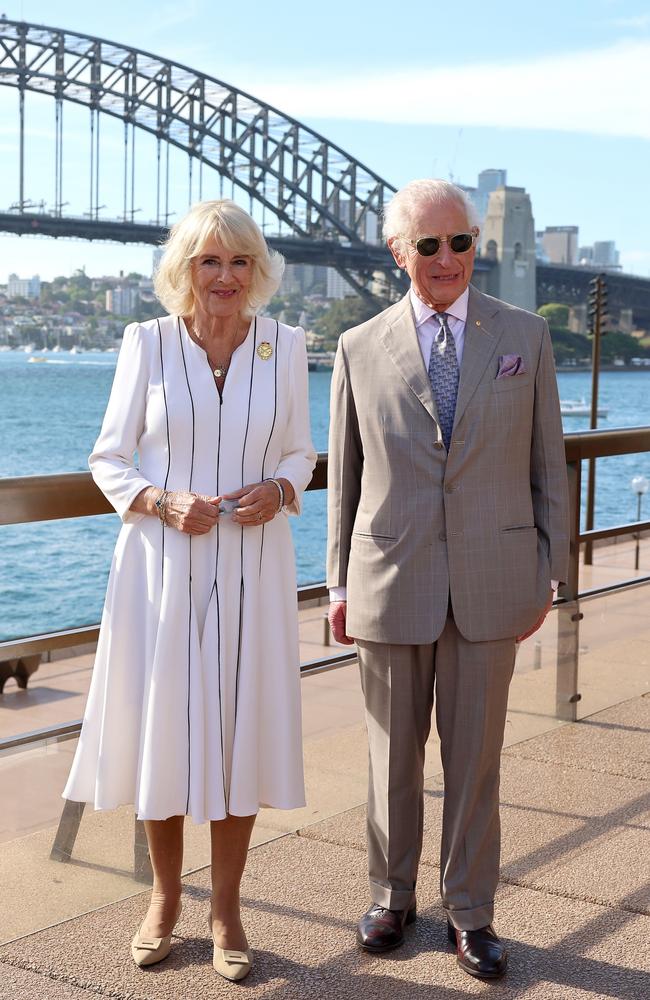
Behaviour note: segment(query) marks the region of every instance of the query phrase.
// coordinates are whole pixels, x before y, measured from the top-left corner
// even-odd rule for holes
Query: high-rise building
[[[162,247],[157,247],[153,250],[152,259],[152,276],[154,276],[158,268],[163,255],[164,251]]]
[[[507,186],[507,171],[504,169],[489,168],[479,172],[475,200],[475,205],[480,216],[481,222],[486,218],[490,194],[499,188]]]
[[[119,316],[128,316],[132,315],[137,305],[139,296],[137,288],[129,286],[117,286],[117,288],[106,290],[106,311]]]
[[[507,185],[507,171],[504,169],[488,168],[479,173],[476,187],[464,185],[458,185],[465,193],[475,208],[480,220],[480,226],[484,221],[487,214],[489,198],[490,194],[498,188]]]
[[[614,241],[595,241],[593,245],[593,264],[598,267],[615,268],[619,268],[619,254]]]
[[[555,264],[574,265],[578,264],[578,227],[569,225],[563,226],[548,226],[539,235],[542,247],[549,262]]]
[[[578,249],[578,260],[581,265],[596,268],[615,270],[620,269],[620,256],[614,241],[597,241],[591,246],[583,246]]]
[[[327,267],[327,278],[326,297],[329,299],[342,299],[346,297],[354,296],[357,294],[355,290],[334,268]]]
[[[40,299],[40,294],[41,284],[40,277],[36,275],[29,279],[21,279],[15,274],[10,274],[8,278],[7,293],[9,298],[21,297],[28,299]]]

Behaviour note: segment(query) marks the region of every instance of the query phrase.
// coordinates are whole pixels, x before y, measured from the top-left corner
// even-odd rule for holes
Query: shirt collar
[[[436,310],[427,305],[422,301],[411,287],[409,292],[410,300],[414,315],[416,327],[420,327],[433,316],[436,315]],[[467,319],[469,292],[469,287],[467,287],[458,299],[447,308],[446,313],[464,323]]]

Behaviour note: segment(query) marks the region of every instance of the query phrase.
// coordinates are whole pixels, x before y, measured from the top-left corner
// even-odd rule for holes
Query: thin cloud
[[[650,13],[640,15],[611,19],[608,23],[610,26],[625,30],[643,30],[650,27]]]
[[[650,139],[650,118],[647,113],[647,95],[650,91],[650,40],[622,42],[607,48],[548,56],[524,62],[471,64],[461,67],[409,68],[386,68],[380,73],[333,78],[331,73],[295,79],[285,78],[280,82],[249,78],[245,89],[292,116],[429,124],[560,130]]]

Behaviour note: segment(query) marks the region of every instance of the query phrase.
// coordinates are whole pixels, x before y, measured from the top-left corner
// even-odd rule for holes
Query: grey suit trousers
[[[361,681],[365,697],[370,760],[367,832],[371,899],[390,909],[406,909],[414,900],[423,834],[423,774],[426,741],[429,735],[435,688],[436,722],[441,744],[444,779],[444,800],[440,866],[442,903],[452,924],[462,930],[476,929],[492,923],[500,857],[499,774],[509,687],[515,660],[515,638],[474,643],[463,638],[450,615],[438,640],[434,644],[417,645],[358,642]]]

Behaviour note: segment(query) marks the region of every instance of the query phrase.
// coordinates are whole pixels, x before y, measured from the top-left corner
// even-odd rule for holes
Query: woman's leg
[[[246,950],[248,946],[246,936],[240,920],[240,883],[246,861],[250,838],[256,815],[242,817],[230,815],[223,820],[211,822],[212,909],[212,927],[215,944],[219,947],[237,950]]]
[[[181,892],[181,878],[183,851],[183,816],[176,816],[160,821],[145,820],[145,828],[154,876],[152,896],[149,908],[141,929],[144,936],[155,938],[165,936],[171,932],[176,919]]]

